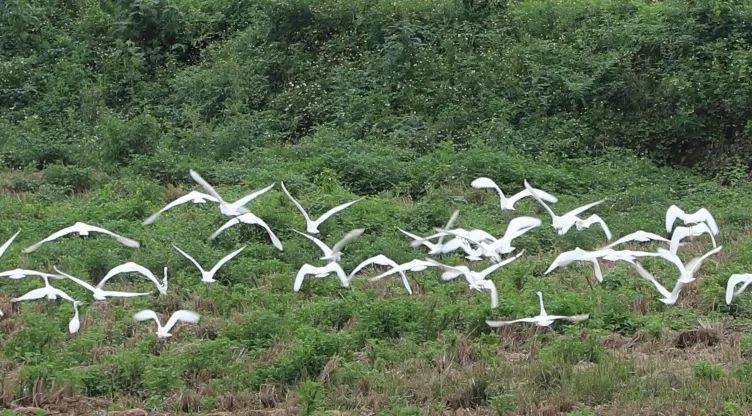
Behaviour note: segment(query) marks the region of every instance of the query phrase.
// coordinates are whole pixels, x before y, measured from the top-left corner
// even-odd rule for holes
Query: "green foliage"
[[[597,363],[603,359],[605,355],[604,349],[598,342],[597,338],[593,336],[586,336],[586,338],[578,337],[574,337],[560,338],[553,343],[541,349],[540,355],[543,360],[549,362],[555,362],[572,364],[576,364],[580,362],[590,362]]]
[[[694,376],[699,379],[705,380],[709,380],[713,381],[718,380],[726,376],[726,372],[720,366],[712,364],[706,361],[701,360],[693,364],[692,368]]]

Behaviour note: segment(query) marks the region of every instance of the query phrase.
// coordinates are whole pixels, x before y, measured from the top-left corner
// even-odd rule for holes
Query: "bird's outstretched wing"
[[[240,223],[240,221],[237,216],[227,221],[208,238],[211,240],[213,240],[228,228]]]
[[[322,251],[325,257],[326,256],[330,256],[333,252],[334,254],[334,250],[330,248],[324,242],[317,238],[308,234],[295,230],[292,230],[295,232],[307,238],[311,241],[315,243]]]
[[[212,186],[206,181],[195,171],[191,169],[190,172],[190,176],[200,185],[211,195],[216,198],[219,203],[226,203],[224,200]]]
[[[341,211],[364,199],[362,196],[361,198],[336,206],[327,211],[318,218],[315,222],[317,225],[321,225],[325,221],[332,216]]]
[[[88,225],[89,230],[92,231],[102,233],[110,236],[114,238],[121,243],[129,247],[136,248],[140,246],[139,242],[125,237],[105,229],[100,227]]]
[[[134,272],[142,275],[154,283],[158,288],[162,287],[162,283],[158,280],[150,270],[145,267],[133,262],[127,262],[111,269],[96,286],[97,288],[102,289],[107,282],[117,274]]]
[[[244,206],[259,196],[269,191],[274,187],[275,183],[273,183],[266,187],[245,196],[232,203],[233,206],[240,207]]]
[[[732,274],[729,278],[727,282],[725,296],[726,303],[730,304],[734,297],[742,293],[752,282],[752,274]],[[740,282],[744,284],[736,291],[735,288]]]
[[[196,191],[190,191],[190,192],[176,199],[169,203],[164,207],[146,219],[143,223],[145,225],[151,224],[157,220],[160,216],[164,212],[182,204],[190,202],[195,202],[200,203],[208,201],[215,202],[219,202],[216,198],[210,195],[206,194]]]
[[[53,266],[53,269],[60,275],[72,281],[82,287],[92,292],[93,292],[97,289],[95,287],[87,282],[83,281],[83,280],[68,274],[61,271],[55,266]]]
[[[612,235],[609,228],[604,220],[600,216],[593,214],[585,219],[577,221],[576,225],[578,229],[588,228],[594,224],[599,224],[603,230],[605,234],[608,241],[612,240]]]
[[[187,310],[178,310],[173,313],[164,326],[164,331],[168,332],[172,329],[177,322],[197,323],[200,319],[200,315],[195,312]]]
[[[346,244],[354,240],[362,235],[365,229],[361,228],[362,229],[354,229],[349,232],[339,241],[332,247],[332,253],[339,253]]]
[[[203,273],[204,271],[203,267],[191,256],[187,253],[175,245],[173,245],[174,248],[186,258],[194,264],[199,270],[199,271]]]
[[[21,231],[20,229],[0,247],[0,256],[2,256],[14,240],[19,234]]]
[[[211,274],[215,274],[222,266],[241,252],[247,247],[245,246],[244,246],[239,249],[230,253],[221,259],[214,265],[210,271]]]
[[[281,182],[281,186],[284,192],[297,208],[301,213],[303,215],[306,222],[308,224],[313,222],[309,216],[306,211],[298,201],[293,197],[292,196],[286,188],[283,182]]]
[[[361,270],[366,267],[372,264],[375,264],[383,266],[390,266],[391,268],[395,268],[399,267],[398,263],[397,263],[383,254],[379,254],[381,255],[374,256],[363,261],[355,267],[349,275],[350,279]]]
[[[146,309],[141,311],[140,311],[133,315],[133,318],[138,321],[142,321],[152,319],[159,325],[160,325],[160,321],[158,316],[157,315],[153,310]]]
[[[32,245],[28,247],[23,250],[24,253],[30,253],[38,249],[42,245],[47,242],[51,241],[66,235],[73,232],[77,232],[76,229],[76,225],[66,227],[60,230],[53,233],[47,237]]]

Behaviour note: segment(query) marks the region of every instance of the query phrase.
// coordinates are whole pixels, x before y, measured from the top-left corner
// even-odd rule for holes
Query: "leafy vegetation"
[[[155,271],[170,267],[169,294],[107,303],[85,301],[80,334],[67,336],[70,305],[53,302],[13,305],[7,299],[39,286],[35,279],[0,280],[0,404],[85,412],[134,408],[186,413],[284,408],[291,414],[323,414],[329,409],[354,414],[437,414],[466,408],[477,414],[747,414],[752,412],[750,323],[752,299],[743,294],[728,307],[722,299],[727,276],[752,270],[750,148],[752,6],[741,0],[653,1],[577,0],[241,1],[219,0],[5,0],[0,9],[0,237],[23,231],[1,260],[5,268],[59,269],[96,280],[114,265],[133,260]],[[558,237],[547,224],[518,240],[526,255],[492,276],[500,290],[500,307],[489,310],[487,296],[456,282],[442,283],[434,270],[410,275],[416,295],[407,297],[399,280],[368,281],[368,271],[343,290],[334,279],[307,279],[300,294],[291,291],[296,268],[319,257],[315,247],[290,230],[302,227],[302,218],[278,189],[248,205],[277,232],[286,249],[279,253],[255,227],[236,227],[210,242],[206,239],[224,220],[211,206],[179,207],[149,226],[140,224],[148,215],[194,186],[187,172],[193,168],[231,197],[280,181],[314,214],[361,195],[369,197],[322,225],[323,240],[332,241],[354,227],[366,227],[366,234],[345,249],[345,270],[380,252],[400,262],[426,255],[411,247],[396,227],[427,234],[460,208],[459,225],[502,233],[510,217],[545,214],[525,200],[514,213],[499,211],[495,194],[468,186],[476,176],[490,176],[506,190],[518,191],[524,179],[559,196],[557,210],[608,197],[596,210],[619,236],[638,229],[661,232],[666,207],[710,208],[721,226],[722,256],[704,265],[697,283],[674,308],[662,305],[652,287],[624,265],[605,268],[606,281],[591,288],[589,268],[573,264],[544,277],[546,266],[562,250],[600,246],[603,234],[591,229]],[[590,313],[590,320],[575,325],[559,324],[546,331],[525,327],[491,330],[484,320],[534,315],[536,290],[545,292],[549,314]],[[105,239],[65,239],[24,255],[22,248],[77,220],[97,224],[142,242],[135,251]],[[149,326],[131,320],[132,313],[146,306],[165,314],[184,307],[202,313],[200,325],[181,327],[168,342],[158,340]],[[218,284],[204,286],[192,265],[171,248],[174,243],[207,265],[245,244],[246,250],[217,273]],[[698,317],[721,323],[716,344],[676,345],[678,335],[698,327]],[[81,289],[63,281],[55,283],[78,299],[90,299]],[[707,246],[699,238],[682,249],[697,254]],[[146,284],[122,280],[123,288],[147,290]],[[647,262],[663,279],[672,269]],[[61,400],[60,390],[80,398],[74,405]],[[464,260],[454,254],[443,259],[450,263]]]

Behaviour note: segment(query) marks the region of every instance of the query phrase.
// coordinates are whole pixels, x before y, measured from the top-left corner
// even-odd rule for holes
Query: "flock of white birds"
[[[556,197],[542,190],[533,188],[525,181],[523,190],[508,198],[490,178],[480,177],[470,183],[476,189],[492,189],[498,192],[501,210],[514,210],[516,202],[523,198],[532,197],[550,216],[552,226],[560,236],[575,228],[579,231],[594,225],[601,227],[609,243],[595,250],[576,249],[559,254],[544,274],[576,262],[589,262],[593,265],[596,281],[603,282],[600,261],[622,261],[631,265],[637,274],[652,284],[661,296],[659,301],[673,306],[684,288],[696,280],[696,274],[704,261],[721,250],[715,239],[719,229],[711,213],[703,208],[691,214],[674,205],[668,208],[665,219],[666,228],[669,238],[642,230],[633,232],[612,242],[612,235],[605,221],[596,214],[585,217],[584,213],[605,200],[592,202],[558,216],[549,205],[558,202]],[[314,243],[322,252],[322,265],[303,264],[293,282],[293,291],[299,291],[305,278],[311,276],[320,278],[335,274],[343,287],[348,287],[353,277],[368,266],[380,266],[388,269],[370,280],[377,281],[388,276],[399,275],[407,292],[412,295],[412,289],[405,273],[422,271],[432,267],[442,270],[441,279],[447,281],[463,276],[470,289],[489,292],[492,308],[498,307],[498,291],[490,275],[521,257],[525,253],[512,245],[514,240],[542,224],[542,219],[528,216],[520,216],[509,221],[504,235],[498,238],[483,230],[454,228],[459,212],[455,211],[444,226],[431,235],[422,237],[404,230],[399,230],[412,240],[412,247],[424,246],[432,257],[462,249],[468,261],[490,260],[493,265],[477,272],[466,265],[448,265],[430,257],[400,264],[381,254],[364,260],[348,274],[341,266],[342,250],[349,243],[363,234],[364,229],[353,229],[331,247],[315,236],[324,221],[363,199],[359,199],[334,207],[315,219],[311,218],[304,208],[281,183],[282,190],[302,214],[306,222],[306,233],[294,230]],[[11,300],[17,302],[41,299],[62,299],[71,303],[75,312],[69,323],[69,333],[75,333],[80,329],[79,312],[80,302],[50,284],[50,280],[68,279],[92,293],[93,300],[105,301],[109,298],[125,298],[151,294],[108,290],[104,287],[113,277],[123,274],[138,274],[152,282],[160,294],[168,293],[168,271],[165,266],[161,281],[147,268],[130,261],[111,269],[95,286],[54,267],[55,273],[18,269],[1,272],[0,278],[19,279],[29,276],[41,277],[44,286]],[[210,236],[211,240],[227,229],[241,223],[257,225],[265,229],[274,247],[283,251],[282,243],[267,224],[244,206],[274,187],[274,183],[233,202],[226,202],[219,193],[195,171],[191,170],[190,175],[207,193],[193,191],[173,201],[145,220],[143,224],[152,224],[164,212],[186,203],[217,203],[221,213],[231,218]],[[79,222],[60,230],[23,250],[26,254],[33,252],[46,243],[70,234],[86,236],[92,233],[102,233],[129,247],[138,248],[138,242],[99,227]],[[170,331],[178,322],[195,323],[199,321],[199,314],[186,310],[175,311],[163,326],[155,311],[146,309],[136,313],[133,318],[139,321],[154,319],[157,326],[156,334],[161,338],[171,337]],[[542,292],[537,292],[540,305],[540,315],[508,321],[486,321],[489,326],[498,327],[521,322],[533,323],[540,326],[549,326],[556,320],[580,321],[589,318],[587,314],[568,316],[550,315],[545,311]],[[660,258],[677,267],[678,277],[671,291],[639,262],[646,257]],[[686,238],[700,237],[707,234],[714,249],[685,263],[679,256],[679,249]],[[220,268],[243,251],[245,246],[228,254],[207,270],[185,251],[173,245],[179,253],[196,266],[204,283],[216,282],[214,277]],[[725,299],[728,304],[752,283],[752,274],[734,274],[728,280]],[[627,243],[642,243],[664,245],[652,251],[619,248]],[[1,257],[21,230],[0,246]],[[678,219],[685,225],[674,226]]]

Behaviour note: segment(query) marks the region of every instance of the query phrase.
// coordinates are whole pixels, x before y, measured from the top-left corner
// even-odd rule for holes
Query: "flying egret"
[[[539,299],[540,307],[540,315],[533,317],[525,318],[509,321],[493,321],[487,320],[486,323],[492,327],[500,327],[520,322],[534,323],[535,324],[542,327],[549,326],[556,320],[566,320],[572,322],[578,322],[587,319],[590,315],[585,314],[570,316],[548,315],[544,307],[542,293],[540,291],[536,292]]]
[[[692,238],[707,233],[710,237],[712,241],[713,247],[717,247],[716,241],[711,230],[706,223],[698,223],[690,226],[677,226],[673,231],[670,242],[670,251],[673,253],[677,253],[680,243],[684,238],[688,237]]]
[[[200,315],[195,312],[187,310],[179,310],[174,312],[163,327],[158,316],[154,311],[147,309],[139,312],[133,315],[133,318],[138,321],[142,321],[152,319],[157,323],[157,331],[156,333],[159,338],[166,338],[171,337],[170,330],[174,327],[177,322],[196,323],[200,320]]]
[[[214,278],[214,276],[221,267],[226,263],[237,255],[247,247],[244,246],[237,250],[227,255],[218,261],[210,270],[206,270],[191,256],[185,252],[175,245],[173,247],[196,266],[200,272],[202,276],[201,281],[205,283],[212,283],[217,281]]]
[[[340,281],[342,287],[349,287],[349,280],[347,275],[339,264],[335,261],[331,261],[324,266],[319,267],[308,264],[304,264],[299,270],[295,279],[293,288],[295,292],[299,291],[306,276],[312,274],[316,277],[325,277],[332,273],[336,273]]]
[[[401,229],[398,229],[404,234],[413,239],[410,246],[417,247],[424,244],[429,250],[429,254],[436,255],[447,253],[462,247],[459,242],[443,244],[443,240],[447,233],[440,233],[427,237],[421,237],[410,233]],[[443,229],[451,229],[459,216],[459,211],[455,210],[450,216]],[[437,243],[433,243],[427,240],[435,238],[438,237]]]
[[[346,234],[344,237],[333,246],[331,248],[324,243],[320,239],[293,229],[297,233],[304,236],[316,244],[322,251],[324,255],[319,259],[335,262],[339,262],[342,254],[341,251],[346,244],[362,235],[365,229],[354,229]]]
[[[694,275],[699,269],[703,262],[710,256],[719,253],[723,246],[719,246],[714,249],[700,256],[694,258],[685,264],[676,254],[664,249],[659,248],[657,252],[658,257],[660,257],[670,262],[676,266],[680,273],[679,281],[683,283],[690,283],[696,279]]]
[[[249,212],[233,218],[224,223],[220,228],[211,235],[209,239],[213,240],[221,233],[228,228],[241,223],[253,225],[258,225],[265,229],[272,243],[278,250],[283,251],[283,247],[279,239],[273,232],[266,222],[252,213]]]
[[[360,263],[350,274],[348,278],[352,280],[353,276],[359,272],[359,271],[368,266],[374,264],[382,266],[388,266],[393,269],[399,269],[400,265],[391,259],[384,255],[378,255],[367,259]],[[402,279],[403,284],[409,294],[412,295],[412,290],[404,272],[405,271],[398,270],[397,273],[399,273]]]
[[[60,276],[53,274],[36,271],[33,270],[21,269],[16,268],[11,270],[0,272],[0,277],[6,277],[14,280],[18,280],[24,278],[28,276],[51,277],[56,279],[60,279]]]
[[[663,303],[669,305],[675,304],[681,291],[687,283],[680,280],[677,280],[672,291],[670,291],[663,286],[655,277],[642,266],[639,262],[635,261],[632,265],[641,277],[653,284],[654,286],[662,296],[659,300]]]
[[[218,199],[210,195],[196,191],[192,191],[180,197],[169,203],[163,208],[146,219],[143,223],[145,225],[151,224],[157,220],[162,213],[175,207],[187,203],[202,204],[208,201],[218,203]]]
[[[70,280],[89,291],[92,293],[94,299],[100,301],[105,301],[107,297],[121,297],[125,298],[150,295],[148,293],[139,293],[115,291],[108,291],[101,288],[103,284],[104,280],[98,285],[94,286],[80,279],[63,272],[54,267],[55,271],[60,275]]]
[[[727,282],[725,296],[726,303],[730,304],[734,297],[742,293],[752,282],[752,274],[732,274]],[[743,283],[740,289],[734,290],[739,283]]]
[[[142,275],[155,284],[159,293],[163,295],[166,294],[168,286],[167,277],[167,267],[164,268],[164,276],[161,283],[150,270],[145,267],[133,262],[127,262],[113,268],[109,271],[106,274],[97,285],[97,288],[102,288],[108,280],[116,275],[124,273],[137,273]]]
[[[555,214],[547,204],[540,198],[535,190],[525,181],[525,185],[526,189],[530,190],[531,194],[548,213],[552,220],[552,225],[559,235],[564,235],[574,226],[579,230],[589,227],[594,224],[599,224],[603,230],[606,237],[610,242],[612,236],[608,227],[601,217],[596,215],[592,215],[583,220],[578,215],[604,202],[604,199],[576,208],[560,216]]]
[[[31,246],[30,246],[23,250],[24,253],[30,253],[38,249],[42,244],[72,233],[77,233],[81,236],[87,236],[92,232],[102,233],[110,236],[126,246],[136,248],[140,246],[138,242],[127,238],[114,233],[100,227],[89,225],[81,222],[77,222],[73,225],[62,229],[52,234],[46,238]]]
[[[485,177],[479,177],[471,182],[471,186],[477,189],[494,189],[498,194],[500,201],[500,208],[503,210],[515,210],[514,206],[516,202],[525,197],[531,196],[530,190],[525,189],[512,196],[507,198],[495,182],[489,178]],[[539,189],[534,189],[542,199],[555,204],[558,201],[556,197],[545,192]]]
[[[706,223],[713,235],[717,235],[719,231],[717,224],[711,213],[707,209],[702,208],[691,214],[688,214],[676,205],[671,205],[666,212],[666,231],[670,233],[677,218],[683,221],[685,225],[697,224],[702,223]]]
[[[624,236],[609,244],[603,248],[612,248],[618,245],[630,242],[648,242],[653,241],[670,242],[666,238],[656,234],[640,230]]]
[[[42,276],[45,287],[34,289],[19,297],[11,299],[11,302],[17,302],[40,299],[45,297],[50,300],[54,300],[59,297],[70,302],[76,301],[66,293],[61,290],[54,287],[49,284],[48,276]]]
[[[655,253],[630,250],[624,250],[602,249],[590,251],[576,247],[575,249],[560,253],[543,274],[550,274],[555,268],[566,266],[576,261],[587,261],[593,264],[596,279],[599,283],[603,281],[603,274],[598,260],[601,259],[608,261],[625,261],[630,263],[634,262],[635,258],[650,256],[659,256]]]
[[[325,221],[332,216],[360,201],[364,199],[364,197],[359,198],[359,199],[342,204],[330,209],[315,220],[312,220],[309,215],[299,202],[294,198],[292,196],[286,188],[283,182],[281,182],[281,186],[284,192],[302,214],[306,222],[306,231],[310,234],[318,234],[319,232],[318,227]]]
[[[227,216],[237,216],[251,212],[244,206],[254,199],[270,190],[274,185],[274,183],[260,190],[256,191],[241,198],[234,202],[230,203],[226,202],[209,183],[204,180],[196,171],[190,170],[190,176],[212,196],[218,200],[221,213]]]
[[[372,278],[370,281],[373,282],[396,273],[400,273],[402,275],[409,271],[413,272],[417,272],[425,270],[429,267],[434,267],[437,265],[432,262],[424,260],[416,259],[405,263],[398,265],[383,273]]]
[[[473,261],[480,260],[484,257],[488,257],[495,262],[501,261],[501,255],[512,253],[515,249],[512,245],[512,241],[534,228],[539,227],[542,223],[541,219],[530,217],[518,217],[510,220],[504,235],[498,239],[492,237],[478,239],[477,237],[484,235],[478,231],[466,233],[462,229],[448,230],[442,230],[445,232],[476,244],[476,250],[465,250],[469,253],[466,258]]]

